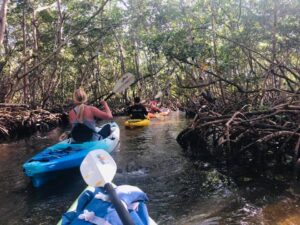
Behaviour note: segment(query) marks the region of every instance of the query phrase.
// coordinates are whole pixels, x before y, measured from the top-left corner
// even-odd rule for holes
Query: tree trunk
[[[32,28],[33,46],[33,50],[34,54],[38,55],[38,43],[37,30],[37,26],[36,11],[37,10],[33,9],[32,16]],[[31,76],[30,82],[31,86],[30,85],[31,99],[31,105],[34,109],[36,106],[36,93],[35,89],[36,79],[36,74],[38,73],[38,67],[37,69],[32,72],[35,74],[35,75]],[[33,67],[38,64],[38,57],[35,57],[34,59],[34,63]]]
[[[57,0],[57,8],[59,17],[58,19],[57,36],[57,45],[58,47],[61,43],[63,38],[63,30],[64,18],[61,8],[61,0]]]
[[[217,52],[217,43],[216,30],[215,26],[216,28],[216,9],[215,0],[212,0],[211,3],[211,13],[212,11],[211,20],[212,29],[213,41],[213,51],[214,63],[215,71],[218,75],[219,71],[218,59]],[[219,81],[219,86],[223,103],[225,104],[224,89],[223,91],[222,81]]]
[[[125,74],[126,70],[124,56],[123,52],[123,48],[116,34],[114,32],[114,36],[117,42],[117,44],[120,56],[121,67],[121,71],[122,75]],[[127,96],[127,89],[126,91],[125,89],[124,94],[123,96],[125,101],[127,101],[128,97]]]
[[[277,25],[278,15],[277,17],[278,11],[278,7],[277,0],[274,1],[273,18],[272,36],[272,59],[271,70],[272,72],[275,68],[276,60],[277,56],[276,58],[277,39],[276,37],[277,31]],[[275,73],[272,73],[272,82],[273,88],[278,88],[277,85],[276,77]]]
[[[134,62],[136,70],[137,79],[139,80],[139,84],[140,84],[137,91],[137,95],[140,96],[142,95],[143,83],[143,82],[140,72],[140,62],[139,55],[138,44],[136,39],[136,35],[135,34],[133,39],[134,53]]]
[[[0,14],[0,46],[2,47],[3,42],[4,38],[5,31],[6,25],[6,19],[7,11],[9,0],[2,0],[2,4]]]
[[[42,97],[43,97],[41,105],[43,109],[53,94],[54,94],[57,87],[60,84],[61,80],[61,76],[59,76],[63,74],[57,74],[57,69],[59,68],[59,64],[60,48],[56,53],[53,64],[54,64],[53,69],[52,73],[51,71],[51,76],[46,80],[42,80],[42,87],[46,87],[42,89]],[[61,9],[61,0],[57,0],[56,4],[58,12],[57,30],[54,42],[55,43],[57,48],[62,42],[63,36],[63,28],[64,18]],[[52,5],[48,6],[51,7],[51,6]]]
[[[23,43],[23,54],[24,58],[26,57],[27,45],[27,41],[26,36],[27,32],[26,25],[26,16],[25,7],[23,7],[23,12],[22,25]],[[23,79],[23,101],[26,105],[28,103],[29,85],[28,76],[25,76]],[[23,68],[24,73],[28,72],[27,71],[27,62],[25,62]]]

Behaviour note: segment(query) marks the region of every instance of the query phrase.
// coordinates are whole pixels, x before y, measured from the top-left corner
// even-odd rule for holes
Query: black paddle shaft
[[[106,95],[108,94],[103,94],[105,95],[100,95],[102,96],[98,97],[95,99],[89,102],[89,104],[93,104],[97,101],[101,99]],[[106,98],[104,100],[106,101],[107,100],[115,94],[114,92],[110,92]]]
[[[106,101],[107,100],[115,94],[116,93],[112,92],[104,99]]]
[[[115,207],[118,214],[123,224],[124,225],[135,225],[131,217],[130,216],[128,211],[124,206],[121,201],[118,197],[115,190],[111,184],[110,183],[106,183],[104,186],[105,189],[108,193],[110,197],[112,203]]]

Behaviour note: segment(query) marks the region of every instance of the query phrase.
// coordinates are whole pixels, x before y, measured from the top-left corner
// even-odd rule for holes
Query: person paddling
[[[150,101],[150,112],[153,113],[160,113],[161,111],[158,107],[158,102],[155,98],[155,100]]]
[[[134,105],[133,105],[129,107],[127,113],[128,111],[128,113],[131,117],[131,119],[146,119],[148,114],[147,110],[146,109],[140,102],[140,97],[135,97],[134,100]]]
[[[98,134],[95,129],[96,127],[96,123],[95,119],[109,120],[113,119],[111,111],[108,105],[104,100],[100,100],[100,102],[104,108],[104,112],[95,107],[86,104],[88,99],[86,92],[82,88],[78,88],[80,89],[75,90],[73,96],[74,103],[76,104],[76,107],[72,109],[69,113],[69,121],[72,127],[70,135],[74,140],[76,142],[81,142],[93,140],[99,140],[104,133],[105,137],[109,131],[110,133],[110,128],[103,128]]]

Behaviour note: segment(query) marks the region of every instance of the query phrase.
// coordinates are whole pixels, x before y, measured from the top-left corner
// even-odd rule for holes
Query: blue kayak
[[[96,128],[98,132],[104,127],[110,125],[110,132],[109,136],[103,139],[99,140],[80,143],[72,143],[72,139],[67,139],[52,146],[48,147],[40,152],[30,159],[23,164],[23,170],[26,175],[31,178],[34,187],[39,187],[48,181],[56,177],[58,172],[74,168],[79,167],[85,156],[91,151],[97,149],[102,149],[110,153],[116,149],[119,145],[120,131],[119,126],[114,122],[110,122]]]
[[[97,224],[102,225],[106,224],[113,225],[123,225],[114,207],[111,203],[108,196],[103,188],[96,188],[88,186],[82,193],[75,201],[67,212],[63,214],[62,218],[57,225],[93,225]],[[130,217],[131,217],[135,225],[157,225],[151,218],[148,213],[146,204],[148,200],[147,195],[141,190],[137,187],[128,185],[122,185],[115,188],[118,198],[125,204],[128,209]]]

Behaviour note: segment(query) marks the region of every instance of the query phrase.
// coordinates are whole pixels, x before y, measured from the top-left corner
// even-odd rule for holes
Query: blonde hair
[[[80,88],[76,90],[75,90],[73,95],[73,99],[75,103],[75,104],[79,106],[79,110],[76,116],[77,116],[77,120],[82,123],[83,121],[84,104],[85,103],[87,102],[87,95],[85,91],[81,88]]]

